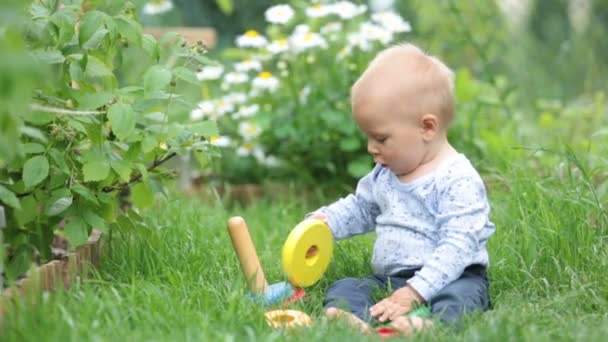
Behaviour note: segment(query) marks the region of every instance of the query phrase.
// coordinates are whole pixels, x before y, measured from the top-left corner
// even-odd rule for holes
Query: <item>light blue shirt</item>
[[[460,277],[466,267],[472,264],[488,265],[487,240],[495,232],[495,226],[489,219],[490,208],[482,179],[466,157],[459,154],[443,162],[433,172],[410,183],[402,183],[394,173],[378,164],[370,173],[360,180],[354,193],[316,211],[325,214],[335,239],[342,239],[376,230],[376,237],[371,264],[375,274],[392,275],[402,270],[421,268],[408,282],[427,302],[445,286]]]

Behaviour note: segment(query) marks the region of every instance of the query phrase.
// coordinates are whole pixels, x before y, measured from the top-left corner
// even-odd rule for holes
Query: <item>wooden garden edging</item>
[[[19,296],[23,296],[26,294],[35,294],[45,291],[51,291],[55,289],[59,286],[69,288],[76,277],[80,277],[87,276],[92,266],[96,268],[100,266],[101,249],[102,247],[101,232],[94,229],[86,243],[76,248],[75,252],[70,252],[63,260],[53,260],[45,264],[28,271],[26,277],[17,281],[14,287],[5,289],[0,295],[0,319],[3,318],[5,311],[12,300]]]
[[[151,35],[157,39],[157,40],[164,36],[167,32],[176,32],[180,34],[190,44],[194,44],[199,41],[202,41],[206,47],[210,49],[215,47],[217,39],[216,31],[212,28],[206,27],[144,27],[144,32]]]

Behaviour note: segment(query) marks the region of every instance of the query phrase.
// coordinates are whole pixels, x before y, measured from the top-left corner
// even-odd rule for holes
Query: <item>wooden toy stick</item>
[[[227,224],[232,243],[240,263],[243,272],[248,282],[249,288],[253,294],[259,294],[264,293],[269,288],[261,265],[256,252],[252,239],[249,233],[247,225],[245,221],[242,217],[236,216],[229,219]]]

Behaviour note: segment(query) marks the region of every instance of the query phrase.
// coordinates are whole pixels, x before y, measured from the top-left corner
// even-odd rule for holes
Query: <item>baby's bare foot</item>
[[[425,319],[418,317],[414,317],[402,316],[395,319],[391,322],[391,326],[400,332],[401,335],[406,336],[411,336],[415,333],[424,329],[432,327],[433,323],[431,320]]]
[[[329,320],[338,319],[344,319],[347,323],[355,328],[360,331],[367,334],[371,333],[371,330],[368,324],[367,324],[362,320],[353,314],[336,308],[331,307],[325,310],[325,315]]]

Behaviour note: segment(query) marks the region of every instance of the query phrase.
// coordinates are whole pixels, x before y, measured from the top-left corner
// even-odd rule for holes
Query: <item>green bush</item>
[[[0,127],[2,133],[0,155],[0,202],[8,208],[8,227],[5,231],[7,274],[9,280],[14,279],[29,267],[35,254],[46,260],[51,257],[51,242],[55,235],[66,236],[72,248],[85,241],[92,228],[106,231],[116,225],[132,229],[142,229],[143,222],[137,211],[152,204],[156,193],[163,193],[162,179],[171,174],[160,165],[177,154],[194,152],[207,157],[210,147],[207,138],[218,133],[214,122],[204,121],[193,124],[187,122],[188,114],[199,98],[200,84],[195,75],[195,69],[209,62],[200,46],[187,46],[182,38],[169,35],[158,41],[143,33],[130,2],[117,1],[71,1],[37,0],[29,8],[29,15],[21,17],[0,31],[0,71],[2,107]],[[117,193],[129,189],[134,208],[123,213],[118,210]],[[3,16],[18,15],[16,5],[2,9]]]

